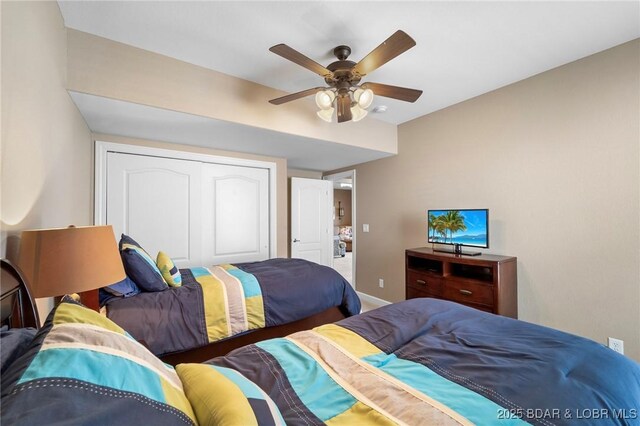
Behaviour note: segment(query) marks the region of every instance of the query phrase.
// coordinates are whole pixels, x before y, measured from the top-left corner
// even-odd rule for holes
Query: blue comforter
[[[342,424],[399,422],[409,424],[437,423],[514,424],[599,424],[640,425],[640,364],[590,340],[525,322],[486,313],[450,302],[433,299],[412,299],[349,318],[334,324],[241,348],[209,362],[219,368],[232,368],[259,385],[273,400],[287,424]]]
[[[302,319],[321,312],[332,307],[339,307],[345,316],[359,314],[361,306],[359,298],[349,283],[333,269],[300,259],[287,259],[279,258],[264,261],[206,268],[181,269],[183,286],[159,292],[146,292],[127,298],[110,299],[106,304],[108,317],[126,330],[136,339],[144,342],[153,353],[159,356],[195,348],[257,328],[281,325]]]

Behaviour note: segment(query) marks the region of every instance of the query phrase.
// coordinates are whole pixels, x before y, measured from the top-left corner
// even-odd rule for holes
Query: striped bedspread
[[[202,289],[204,314],[208,340],[212,342],[250,330],[265,327],[265,322],[263,300],[260,286],[255,276],[229,264],[207,268],[200,267],[190,269],[192,275]]]
[[[199,267],[181,270],[183,286],[159,292],[145,292],[132,297],[107,301],[107,316],[127,331],[136,339],[144,342],[155,355],[161,355],[203,346],[216,341],[255,329],[289,323],[315,314],[335,306],[340,307],[346,317],[360,312],[360,302],[355,292],[347,281],[333,269],[300,259],[271,259],[266,261],[233,265],[225,264],[207,268]]]
[[[317,425],[392,424],[467,425],[570,424],[574,422],[608,424],[640,424],[640,365],[592,341],[543,327],[482,312],[449,302],[433,299],[414,299],[385,307],[338,322],[238,349],[225,356],[208,361],[216,367],[233,369],[259,386],[271,399],[279,411],[271,416],[275,424],[281,417],[288,425]],[[233,414],[226,418],[219,418],[220,424],[234,424]]]

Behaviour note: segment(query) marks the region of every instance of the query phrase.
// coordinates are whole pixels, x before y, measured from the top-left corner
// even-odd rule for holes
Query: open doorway
[[[356,227],[356,188],[355,169],[343,172],[324,176],[323,179],[333,181],[333,268],[341,274],[351,284],[354,289],[356,288],[356,237],[355,233]]]

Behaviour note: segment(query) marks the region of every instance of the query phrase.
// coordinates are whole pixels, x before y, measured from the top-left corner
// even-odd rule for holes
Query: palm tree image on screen
[[[459,211],[452,210],[437,216],[430,212],[428,219],[429,237],[429,241],[437,243],[438,242],[447,243],[447,238],[453,244],[453,234],[460,231],[465,231],[467,228],[465,224],[464,217]]]

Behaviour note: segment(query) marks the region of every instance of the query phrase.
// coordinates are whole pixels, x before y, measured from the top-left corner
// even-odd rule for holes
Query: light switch
[[[369,231],[369,224],[363,224],[363,232],[368,233]]]

